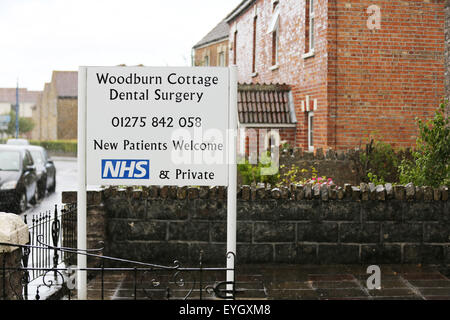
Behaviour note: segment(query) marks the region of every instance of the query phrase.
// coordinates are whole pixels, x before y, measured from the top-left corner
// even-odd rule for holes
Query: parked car
[[[24,139],[8,139],[6,143],[8,145],[29,145],[29,144],[28,140]]]
[[[42,199],[46,196],[46,191],[53,192],[56,186],[56,169],[52,160],[49,159],[46,151],[43,147],[37,146],[28,145],[22,147],[29,151],[33,159],[34,163],[36,167],[36,172],[38,183],[37,182],[38,192],[38,198]]]
[[[28,145],[23,147],[30,152],[36,166],[36,172],[38,179],[38,191],[40,199],[44,198],[47,190],[50,192],[54,192],[56,187],[56,169],[54,164],[52,160],[48,156],[47,152],[44,147]]]
[[[19,146],[0,145],[0,207],[11,210],[16,213],[21,213],[26,210],[28,203],[35,204],[38,198],[38,194],[36,168],[32,157],[29,151]]]

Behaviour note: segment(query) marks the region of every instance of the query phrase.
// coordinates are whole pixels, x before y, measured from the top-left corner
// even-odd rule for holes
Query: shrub
[[[274,168],[275,170],[272,169],[272,164],[270,151],[263,154],[256,165],[250,164],[248,160],[242,160],[238,163],[237,167],[240,174],[242,178],[242,184],[249,185],[261,183],[275,185],[278,181],[280,177],[279,173],[278,168]],[[272,170],[273,174],[270,174]]]
[[[399,166],[400,178],[400,183],[404,184],[412,182],[416,185],[437,187],[441,185],[448,185],[450,181],[450,130],[448,117],[445,111],[445,105],[443,102],[436,112],[433,119],[425,122],[418,119],[417,122],[419,130],[419,135],[416,142],[416,150],[412,153],[413,159],[411,160],[404,159]]]
[[[64,140],[46,141],[42,141],[32,140],[31,139],[30,144],[44,147],[47,151],[59,152],[70,153],[76,153],[77,151],[77,141],[75,140]]]
[[[375,137],[369,137],[370,143],[366,144],[365,152],[360,152],[360,162],[362,169],[362,175],[361,179],[365,182],[372,182],[376,184],[384,184],[385,181],[390,182],[398,182],[398,166],[401,160],[400,156],[395,151],[390,144],[380,141]]]

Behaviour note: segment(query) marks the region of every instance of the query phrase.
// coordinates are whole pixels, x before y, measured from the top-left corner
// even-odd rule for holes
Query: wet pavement
[[[367,266],[343,265],[330,266],[282,265],[244,265],[237,269],[236,279],[237,299],[288,300],[450,300],[450,268],[410,265],[381,265],[381,289],[368,290],[367,280],[371,275],[366,273]],[[177,278],[178,283],[174,282],[174,278],[168,275],[161,274],[157,277],[153,274],[149,277],[138,275],[136,285],[134,281],[134,273],[106,272],[104,276],[103,286],[104,300],[126,300],[135,299],[167,299],[167,287],[165,279],[172,282],[169,293],[171,299],[182,299],[188,294],[190,299],[199,299],[198,280],[194,281],[188,274],[180,283],[181,275]],[[98,300],[102,298],[102,278],[98,276],[88,283],[88,300]],[[212,286],[225,278],[224,272],[208,273],[203,274],[203,287]],[[214,299],[213,295],[203,293],[202,299]],[[71,298],[76,298],[74,291]]]

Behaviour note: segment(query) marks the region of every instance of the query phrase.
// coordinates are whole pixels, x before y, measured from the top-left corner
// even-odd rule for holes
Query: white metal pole
[[[86,239],[87,235],[86,228],[87,205],[86,184],[86,98],[87,76],[87,67],[80,67],[78,74],[78,145],[77,150],[78,172],[77,212],[77,246],[78,250],[87,250],[87,243]],[[87,275],[86,271],[77,271],[77,288],[78,300],[87,300]],[[77,258],[78,269],[85,269],[87,266],[87,257],[78,253]]]
[[[227,203],[227,253],[235,253],[227,256],[227,269],[234,269],[227,271],[227,282],[231,282],[234,281],[234,273],[236,249],[236,234],[237,216],[236,212],[237,196],[237,172],[236,155],[237,123],[237,66],[230,66],[229,73],[229,118],[228,149],[228,180]],[[233,285],[227,285],[227,290],[234,290]]]

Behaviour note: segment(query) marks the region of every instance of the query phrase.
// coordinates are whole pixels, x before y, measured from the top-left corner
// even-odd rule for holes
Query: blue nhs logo
[[[150,170],[149,160],[120,160],[106,159],[102,161],[102,179],[149,179],[150,175]]]

